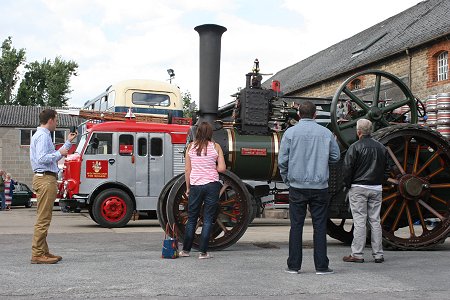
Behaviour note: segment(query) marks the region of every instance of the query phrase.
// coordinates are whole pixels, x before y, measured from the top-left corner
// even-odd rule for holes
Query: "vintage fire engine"
[[[136,118],[131,118],[126,121],[110,121],[93,125],[82,135],[74,154],[68,156],[65,161],[62,182],[60,188],[60,206],[64,209],[88,208],[91,218],[100,225],[106,227],[121,227],[127,224],[134,211],[149,212],[155,212],[158,198],[162,188],[170,179],[184,171],[183,151],[189,126],[185,125],[143,122]],[[113,119],[125,119],[118,113],[109,113],[115,115]],[[84,116],[90,118],[95,117],[95,112]],[[101,118],[108,120],[109,115],[105,113]],[[152,121],[162,121],[153,117]]]

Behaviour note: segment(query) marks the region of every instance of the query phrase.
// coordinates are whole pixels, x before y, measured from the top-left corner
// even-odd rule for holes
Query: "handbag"
[[[174,223],[171,227],[167,222],[162,248],[162,258],[164,258],[173,259],[178,258],[178,241],[175,228],[175,224]]]

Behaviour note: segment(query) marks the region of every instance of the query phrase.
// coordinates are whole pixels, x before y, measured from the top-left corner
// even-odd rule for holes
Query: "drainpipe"
[[[412,56],[409,50],[409,48],[407,48],[406,47],[405,52],[409,59],[409,75],[408,73],[409,79],[408,86],[411,91],[412,81]]]

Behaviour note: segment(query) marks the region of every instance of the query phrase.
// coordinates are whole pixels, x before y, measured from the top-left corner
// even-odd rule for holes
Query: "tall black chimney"
[[[199,114],[199,122],[205,121],[212,123],[217,118],[219,91],[220,67],[221,39],[222,34],[227,30],[225,27],[212,24],[205,24],[194,28],[198,33],[200,37],[200,57],[199,55],[200,67]]]

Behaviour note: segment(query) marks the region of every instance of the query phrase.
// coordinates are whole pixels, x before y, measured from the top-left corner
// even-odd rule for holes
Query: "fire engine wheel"
[[[101,192],[95,199],[92,208],[92,213],[94,221],[98,223],[100,226],[110,228],[122,227],[126,225],[129,221],[131,219],[134,208],[133,202],[128,194],[122,190],[118,189],[108,189]]]
[[[244,183],[233,173],[228,171],[225,173],[220,173],[220,179],[223,183],[220,193],[219,205],[215,222],[212,229],[209,244],[209,250],[221,250],[231,246],[240,239],[247,229],[250,221],[251,205],[251,197]],[[174,185],[169,194],[167,206],[167,213],[169,224],[176,224],[180,240],[184,240],[185,229],[188,219],[188,198],[185,193],[186,189],[185,179],[183,175]],[[195,249],[199,249],[199,240],[202,227],[202,218],[203,212],[201,211],[197,224],[193,245]]]
[[[330,110],[331,124],[333,131],[342,145],[346,148],[356,140],[356,122],[363,117],[373,122],[373,132],[379,129],[395,124],[404,122],[404,116],[410,112],[409,123],[417,123],[418,118],[416,100],[407,86],[397,77],[387,72],[376,70],[367,70],[358,73],[352,76],[342,83],[332,99]],[[357,91],[351,90],[350,86],[354,80],[363,78],[364,82],[373,83],[372,90],[367,94],[367,89]],[[382,85],[388,87],[393,94],[400,94],[399,98],[391,101],[384,98],[380,93]],[[396,113],[402,107],[408,108],[404,112]],[[359,96],[364,92],[366,94]]]
[[[95,219],[93,213],[93,207],[91,204],[88,209],[89,215],[93,221],[96,221],[94,222],[98,223]]]
[[[381,215],[381,221],[384,241],[395,248],[411,250],[425,249],[444,242],[450,231],[450,144],[438,133],[428,128],[410,124],[392,126],[380,130],[372,135],[386,146],[393,165],[388,183],[383,186],[383,195]]]
[[[184,176],[184,173],[180,173],[182,174],[177,175],[171,179],[166,184],[163,188],[158,199],[157,208],[157,217],[161,228],[165,229],[168,221],[167,216],[167,208],[166,210],[169,193],[171,189],[175,183],[180,177]]]

